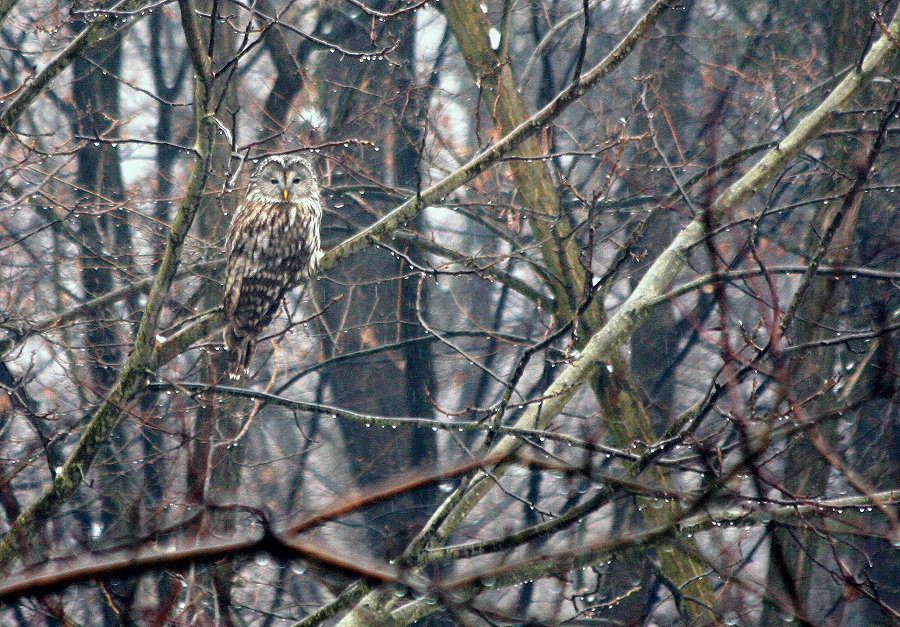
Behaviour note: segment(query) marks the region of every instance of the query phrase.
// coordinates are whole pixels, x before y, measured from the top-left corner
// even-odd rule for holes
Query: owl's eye
[[[278,182],[278,180],[273,178],[274,179],[270,179],[270,183],[273,184],[277,184]]]
[[[296,177],[293,179],[293,183],[295,184],[299,184],[301,180],[300,177]]]

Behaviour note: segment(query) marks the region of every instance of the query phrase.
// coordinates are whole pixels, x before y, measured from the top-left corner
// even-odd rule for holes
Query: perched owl
[[[262,161],[252,175],[244,201],[237,209],[226,241],[227,259],[223,300],[225,315],[224,343],[228,353],[228,374],[232,379],[248,372],[257,337],[270,322],[286,292],[300,284],[314,272],[320,257],[320,226],[322,213],[318,186],[312,166],[306,159],[296,156],[273,156]]]

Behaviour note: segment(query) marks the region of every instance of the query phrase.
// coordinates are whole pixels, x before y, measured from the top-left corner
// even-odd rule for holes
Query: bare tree
[[[2,624],[267,625],[728,624],[872,625],[900,621],[897,563],[898,522],[897,223],[900,16],[896,1],[810,2],[573,2],[177,0],[69,3],[0,0],[0,228],[0,397]],[[249,376],[234,384],[223,376],[221,285],[224,234],[254,160],[299,150],[316,161],[325,209],[321,275],[288,296],[260,343]]]

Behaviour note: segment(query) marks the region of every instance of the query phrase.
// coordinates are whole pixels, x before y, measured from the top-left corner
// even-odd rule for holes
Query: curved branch
[[[651,265],[631,294],[604,326],[592,336],[577,359],[558,376],[545,392],[545,400],[539,405],[532,405],[523,414],[515,426],[542,429],[561,412],[599,363],[607,359],[644,320],[665,290],[686,264],[691,248],[705,236],[706,226],[702,216],[689,223]],[[865,82],[871,77],[893,47],[891,39],[885,35],[875,42],[861,64],[843,79],[817,108],[810,113],[753,167],[719,196],[710,208],[712,225],[719,222],[727,210],[741,206],[755,194],[815,137],[832,114]],[[436,539],[446,538],[463,520],[494,484],[493,480],[482,477],[473,481],[462,495],[452,494],[436,512],[408,553],[420,550]],[[514,438],[504,437],[490,453],[500,455],[511,453],[520,444]],[[890,33],[900,33],[900,10],[890,23]],[[502,474],[503,468],[497,468],[495,474]]]
[[[200,200],[210,171],[211,148],[217,121],[208,101],[209,93],[201,76],[195,79],[194,117],[196,130],[195,147],[197,156],[193,163],[186,191],[168,236],[166,247],[157,272],[150,289],[136,335],[133,348],[110,392],[92,414],[82,434],[66,461],[49,484],[45,486],[35,501],[20,513],[0,542],[0,569],[4,569],[24,551],[36,526],[44,521],[72,496],[89,469],[97,453],[117,423],[123,410],[148,383],[147,373],[154,367],[156,332],[164,300],[175,278],[188,232],[200,205]],[[189,10],[189,0],[182,0],[182,10]],[[201,51],[190,47],[191,54],[206,54]],[[195,62],[195,66],[203,67],[207,64],[200,60]],[[115,6],[131,5],[127,1]]]
[[[89,561],[82,565],[72,566],[64,570],[39,574],[0,585],[0,603],[9,602],[26,595],[45,594],[63,589],[74,584],[113,577],[125,577],[139,575],[151,570],[183,567],[198,563],[209,563],[227,557],[251,556],[261,551],[281,560],[302,559],[321,564],[331,570],[341,571],[356,577],[378,582],[397,581],[397,570],[388,565],[366,564],[357,556],[347,557],[344,551],[328,549],[321,545],[297,540],[265,529],[262,534],[255,537],[200,544],[193,540],[175,546],[112,558],[102,561]]]
[[[149,4],[151,0],[122,0],[92,22],[40,72],[26,81],[19,91],[17,96],[0,115],[0,140],[4,139],[21,115],[49,84],[61,73],[90,45],[117,32],[127,29],[140,19],[139,10]],[[124,14],[128,17],[119,17]]]
[[[718,527],[742,527],[764,525],[774,521],[787,523],[804,516],[830,510],[837,516],[841,511],[870,505],[870,499],[864,495],[809,503],[799,503],[761,511],[730,510],[696,516],[685,520],[674,520],[669,523],[644,532],[586,545],[572,550],[538,556],[441,583],[435,590],[436,595],[453,594],[455,599],[471,599],[489,588],[508,586],[557,575],[561,572],[585,568],[625,552],[642,551],[673,541],[682,534],[692,534]],[[410,602],[392,612],[393,625],[407,625],[440,609],[432,599],[424,598]],[[900,490],[892,490],[872,495],[883,502],[895,504],[900,500]]]

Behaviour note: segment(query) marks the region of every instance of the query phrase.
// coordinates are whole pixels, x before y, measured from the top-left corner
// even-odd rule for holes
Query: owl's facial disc
[[[279,159],[272,159],[261,166],[256,176],[256,189],[252,190],[254,194],[273,202],[295,202],[316,192],[315,177],[310,167],[305,161],[301,160],[286,163]]]

